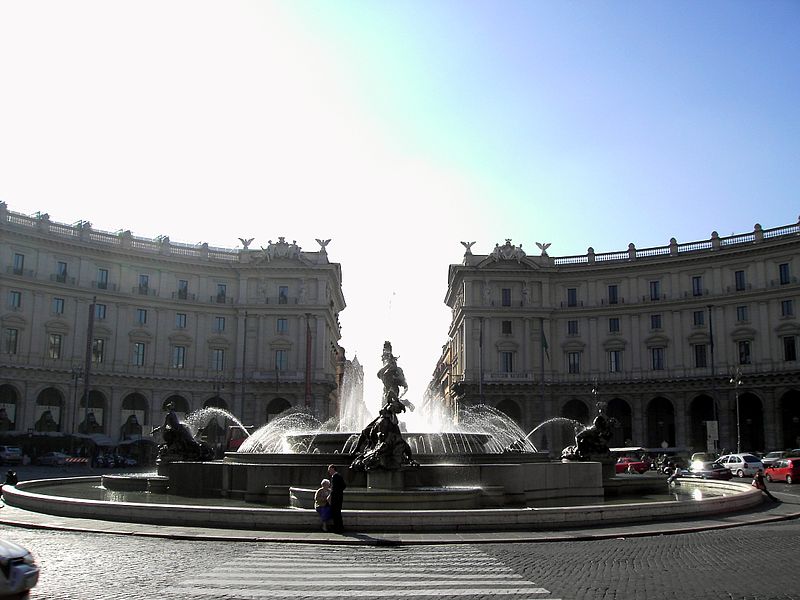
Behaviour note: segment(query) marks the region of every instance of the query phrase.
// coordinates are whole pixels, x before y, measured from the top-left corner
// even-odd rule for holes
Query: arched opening
[[[647,447],[652,448],[660,448],[675,447],[675,417],[674,408],[671,402],[667,399],[663,397],[656,397],[649,402],[647,410]]]
[[[149,424],[149,405],[147,400],[141,393],[133,393],[128,395],[123,399],[121,411],[121,415],[122,425],[120,431],[120,436],[123,440],[136,438],[142,436],[143,426]]]
[[[690,422],[688,445],[695,452],[715,451],[714,442],[716,438],[709,429],[708,423],[715,423],[714,399],[707,395],[703,394],[696,397],[692,400],[689,406],[689,424]]]
[[[749,393],[741,393],[739,399],[739,424],[741,435],[741,452],[764,451],[764,444],[763,408],[761,401],[755,394]]]
[[[521,409],[517,403],[510,399],[501,400],[496,407],[500,411],[513,420],[517,425],[521,426],[522,422],[522,414]]]
[[[12,385],[4,384],[0,386],[0,431],[10,431],[16,429],[16,415],[18,403],[18,394],[16,389]]]
[[[561,416],[567,418],[577,421],[584,425],[588,425],[590,420],[589,417],[589,410],[587,406],[583,401],[576,399],[572,399],[565,403],[561,410]]]
[[[79,410],[83,410],[83,419],[79,425],[78,429],[79,433],[91,435],[104,433],[105,427],[106,400],[103,394],[95,390],[90,390],[88,397],[88,404],[82,399]]]
[[[63,396],[59,390],[53,387],[49,387],[41,391],[37,398],[35,412],[34,430],[37,432],[56,432],[61,430],[61,424],[62,410],[64,403]]]
[[[171,403],[173,406],[173,410],[181,417],[185,417],[190,411],[190,406],[188,400],[182,396],[177,394],[173,394],[166,398],[161,405],[161,409],[164,413],[168,412],[167,405]]]
[[[218,396],[215,396],[206,401],[203,406],[205,408],[211,407],[214,408],[219,408],[225,410],[229,410],[227,403],[223,399]]]
[[[780,418],[782,425],[782,442],[781,447],[787,449],[800,448],[800,391],[794,390],[790,390],[783,395],[780,400]]]
[[[268,423],[285,411],[291,409],[291,404],[286,399],[278,397],[269,402],[266,409],[266,423]]]
[[[634,445],[632,430],[632,411],[630,405],[625,401],[619,398],[614,398],[608,402],[606,409],[606,413],[609,418],[613,419],[612,436],[609,442],[609,447],[626,447]]]

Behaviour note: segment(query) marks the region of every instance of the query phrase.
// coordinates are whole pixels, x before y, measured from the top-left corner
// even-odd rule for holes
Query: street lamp
[[[737,444],[737,453],[741,453],[741,438],[740,417],[739,394],[739,388],[742,384],[742,374],[740,368],[736,367],[730,379],[730,383],[734,386],[736,409]]]

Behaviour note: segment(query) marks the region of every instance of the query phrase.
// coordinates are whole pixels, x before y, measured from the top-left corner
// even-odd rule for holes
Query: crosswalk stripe
[[[392,597],[407,597],[430,596],[442,597],[477,596],[496,596],[538,594],[550,594],[545,588],[525,587],[517,588],[475,588],[441,589],[431,590],[427,592],[412,590],[391,590]],[[260,589],[244,588],[239,589],[229,588],[224,588],[224,594],[229,597],[242,596],[248,598],[286,598],[308,596],[309,592],[303,589],[293,590]],[[346,590],[346,597],[350,598],[363,597],[383,597],[383,593],[373,590]],[[344,592],[333,590],[313,590],[314,598],[342,598]],[[197,594],[218,597],[206,590],[197,590]],[[555,597],[547,600],[560,600]]]
[[[526,579],[495,557],[481,552],[401,549],[344,548],[304,549],[300,552],[287,552],[288,548],[274,547],[262,548],[243,554],[239,559],[177,582],[164,590],[167,596],[181,599],[226,597],[267,598],[287,598],[312,597],[316,600],[331,598],[410,598],[447,597],[455,598],[480,596],[529,599],[534,597],[551,600],[549,591]]]

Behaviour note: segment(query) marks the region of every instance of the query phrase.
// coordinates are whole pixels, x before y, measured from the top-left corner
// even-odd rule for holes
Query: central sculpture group
[[[411,448],[403,438],[398,419],[398,415],[408,409],[414,411],[414,405],[403,397],[407,391],[408,387],[403,371],[397,364],[397,358],[392,353],[392,344],[387,340],[383,346],[382,361],[383,365],[377,374],[383,385],[382,406],[377,417],[362,431],[354,450],[355,456],[349,468],[360,471],[387,470],[396,470],[404,466],[419,466],[412,456]],[[402,386],[403,392],[399,392]]]

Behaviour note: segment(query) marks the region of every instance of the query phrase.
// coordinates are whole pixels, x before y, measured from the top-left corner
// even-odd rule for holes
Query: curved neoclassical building
[[[251,241],[242,240],[244,248],[232,250],[174,243],[165,237],[154,240],[138,238],[125,231],[114,234],[95,230],[86,222],[69,225],[52,222],[47,215],[27,216],[12,212],[0,202],[0,284],[2,339],[0,350],[0,433],[49,434],[77,433],[106,439],[110,444],[148,434],[152,426],[160,424],[164,404],[170,399],[183,414],[208,406],[226,408],[247,425],[261,425],[290,406],[307,409],[323,419],[337,412],[337,392],[344,352],[340,345],[339,313],[345,308],[340,264],[329,262],[324,240],[316,251],[307,251],[281,237],[261,250],[248,249]]]
[[[800,383],[798,302],[800,267],[800,225],[794,224],[764,231],[758,224],[748,233],[680,244],[673,239],[668,246],[597,254],[590,247],[586,255],[555,258],[546,255],[530,256],[508,240],[488,254],[473,254],[470,243],[462,264],[450,265],[446,304],[453,310],[449,337],[432,384],[452,407],[483,402],[495,406],[514,417],[527,432],[550,417],[566,417],[589,423],[595,411],[594,397],[606,403],[608,413],[618,421],[613,445],[701,451],[716,444],[719,449],[763,450],[800,447]],[[538,429],[533,442],[556,453],[572,441],[570,429],[554,424]]]

